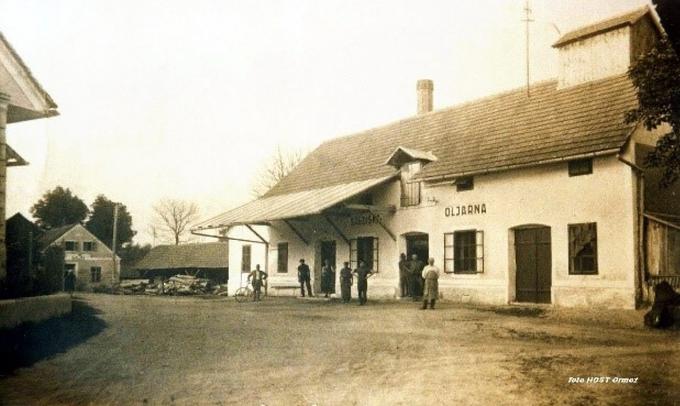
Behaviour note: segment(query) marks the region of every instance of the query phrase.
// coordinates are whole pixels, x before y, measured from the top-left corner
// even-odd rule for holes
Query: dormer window
[[[400,170],[400,176],[401,196],[400,203],[401,207],[418,206],[421,202],[421,196],[422,182],[414,176],[420,172],[424,165],[438,159],[430,152],[426,152],[399,146],[391,155],[385,163],[392,166]]]

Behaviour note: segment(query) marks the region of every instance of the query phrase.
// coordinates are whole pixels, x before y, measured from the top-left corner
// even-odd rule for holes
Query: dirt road
[[[71,319],[63,320],[51,339],[68,343],[64,351],[28,359],[25,366],[0,379],[0,400],[2,404],[146,404],[343,405],[422,404],[495,405],[614,404],[619,405],[680,404],[680,332],[648,331],[641,326],[639,312],[561,310],[509,307],[479,307],[444,304],[434,311],[419,311],[413,303],[370,303],[364,307],[336,303],[267,298],[263,303],[235,303],[232,299],[210,300],[197,298],[135,297],[84,295]],[[89,328],[89,323],[97,323],[89,335],[80,334],[76,343],[58,336]],[[610,377],[609,383],[569,383],[569,378],[601,377]],[[613,382],[616,378],[637,378],[637,382]]]

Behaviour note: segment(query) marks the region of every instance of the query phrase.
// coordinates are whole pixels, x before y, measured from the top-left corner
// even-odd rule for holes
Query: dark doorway
[[[549,227],[532,227],[532,228],[515,229],[516,286],[516,301],[520,302],[551,303],[551,236]]]
[[[405,236],[406,240],[406,250],[407,258],[411,259],[412,255],[415,254],[419,257],[417,258],[424,263],[427,263],[429,256],[429,241],[428,234],[417,234],[409,235]]]
[[[325,261],[328,260],[333,269],[337,269],[336,258],[336,241],[321,241],[321,265],[325,264]],[[335,293],[335,272],[332,276],[333,282],[331,288],[331,293]]]

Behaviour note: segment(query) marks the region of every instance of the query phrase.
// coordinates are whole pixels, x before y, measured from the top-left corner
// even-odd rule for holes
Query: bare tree
[[[181,242],[181,237],[189,230],[189,226],[198,219],[198,208],[195,203],[181,200],[167,199],[163,199],[153,206],[155,217],[155,229],[169,236],[176,246]]]
[[[268,158],[264,166],[257,175],[257,177],[251,193],[256,197],[260,197],[272,188],[295,168],[301,162],[305,155],[301,150],[283,150],[279,144],[270,158]]]

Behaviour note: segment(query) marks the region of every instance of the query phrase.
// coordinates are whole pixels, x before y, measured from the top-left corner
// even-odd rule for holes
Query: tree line
[[[116,252],[120,255],[123,267],[133,264],[147,254],[152,248],[151,244],[142,244],[134,243],[133,239],[137,232],[133,227],[133,219],[126,206],[119,202],[114,202],[103,194],[98,195],[88,208],[87,204],[68,188],[58,186],[47,192],[29,209],[37,225],[45,229],[53,229],[74,224],[81,224],[109,248],[113,248],[114,209],[118,206],[116,234]],[[191,224],[198,220],[198,206],[194,203],[181,200],[169,199],[164,199],[153,205],[154,217],[153,222],[150,228],[154,241],[159,237],[161,241],[176,244],[185,242]]]

